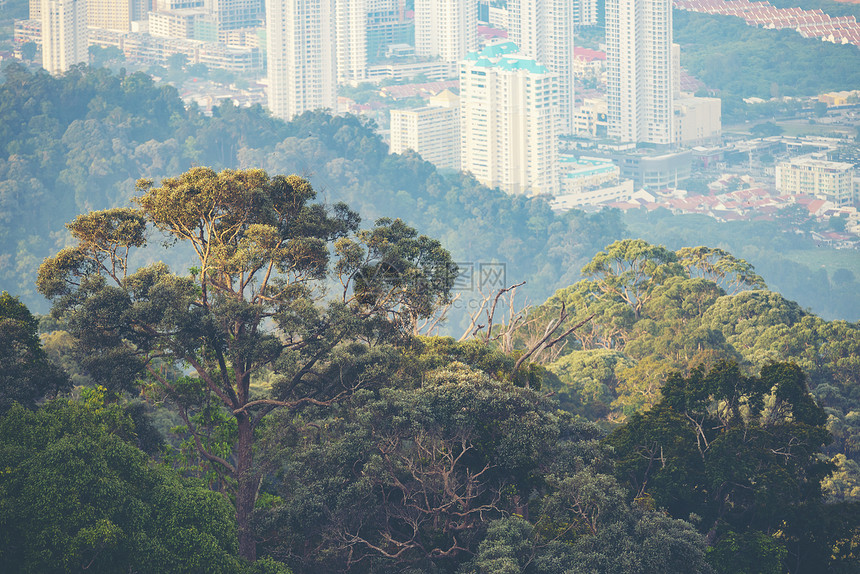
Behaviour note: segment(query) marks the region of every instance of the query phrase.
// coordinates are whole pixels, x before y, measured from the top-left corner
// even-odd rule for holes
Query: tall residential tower
[[[268,97],[269,108],[274,116],[289,120],[307,110],[328,109],[334,112],[337,108],[336,83],[337,72],[336,59],[335,0],[271,0],[266,3],[267,37]]]
[[[606,0],[607,91],[609,135],[622,141],[673,144],[673,107],[674,91],[672,53],[672,0]]]
[[[487,45],[481,52],[470,53],[460,65],[461,170],[470,172],[482,183],[491,187],[497,186],[509,193],[530,195],[557,194],[559,189],[558,164],[558,107],[559,85],[558,76],[531,58],[521,55],[513,41]]]
[[[74,65],[88,62],[87,20],[86,0],[42,0],[41,6],[42,54],[42,65],[49,73],[56,74],[62,73],[70,69]]]
[[[559,95],[559,128],[561,133],[572,133],[574,124],[574,71],[573,67],[574,53],[574,3],[569,0],[509,0],[509,39],[519,47],[521,53],[545,66],[552,72],[558,75]]]
[[[415,51],[418,56],[437,58],[451,62],[460,61],[470,52],[477,49],[477,25],[478,7],[477,0],[415,0]]]

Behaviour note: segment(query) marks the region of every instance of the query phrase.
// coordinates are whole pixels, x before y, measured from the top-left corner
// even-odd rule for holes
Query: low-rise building
[[[460,170],[460,161],[459,98],[449,90],[445,90],[430,100],[430,105],[415,109],[392,109],[390,113],[390,153],[403,153],[410,149],[420,154],[423,159],[432,163],[437,167]]]
[[[197,32],[206,27],[200,25],[204,22],[211,19],[209,12],[203,8],[187,8],[168,11],[156,12],[150,12],[148,22],[150,35],[157,37],[185,39],[214,40],[209,38],[198,37]]]
[[[171,56],[182,53],[190,64],[202,63],[211,68],[223,69],[242,73],[262,70],[262,58],[259,48],[229,46],[219,43],[177,38],[163,38],[140,33],[120,33],[106,30],[89,29],[89,44],[105,47],[112,46],[120,49],[128,60],[148,64],[165,65]]]
[[[566,210],[574,207],[591,206],[629,200],[632,196],[634,189],[633,180],[620,180],[620,168],[609,159],[597,157],[565,155],[560,158],[561,194],[553,199],[551,206],[557,210]]]
[[[721,137],[721,102],[720,98],[698,97],[684,94],[674,102],[675,142],[683,146],[697,146],[719,142]]]
[[[414,61],[395,61],[368,66],[367,73],[367,80],[374,82],[380,82],[384,80],[392,80],[398,82],[409,80],[421,75],[433,81],[443,81],[457,76],[457,63],[439,60],[427,61],[412,60]]]
[[[39,45],[42,43],[41,21],[34,19],[27,19],[23,20],[16,20],[14,24],[13,39],[16,44],[22,44],[28,42],[33,42]]]
[[[587,135],[597,138],[605,138],[607,134],[607,103],[605,98],[585,98],[581,107],[574,113],[574,134]]]
[[[777,165],[775,174],[776,180],[776,189],[784,193],[794,195],[810,195],[823,200],[829,201],[839,207],[852,205],[854,201],[854,167],[851,163],[834,162],[807,156],[792,159],[786,162],[781,162]]]

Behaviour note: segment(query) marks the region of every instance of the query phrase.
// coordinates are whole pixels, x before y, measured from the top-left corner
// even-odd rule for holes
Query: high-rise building
[[[394,44],[409,44],[414,45],[414,20],[406,15],[405,0],[368,0],[367,13],[366,36],[367,58],[368,63],[374,63],[386,57],[390,46]]]
[[[598,24],[598,0],[573,0],[573,14],[574,24],[577,26],[594,26]]]
[[[276,116],[288,120],[308,110],[324,109],[337,110],[336,84],[337,69],[336,62],[334,0],[273,0],[266,3],[268,89],[268,101],[271,112]]]
[[[63,73],[75,65],[88,62],[87,19],[86,0],[43,0],[41,5],[42,39],[42,65],[49,72],[53,74]]]
[[[672,0],[606,0],[607,91],[609,135],[623,141],[673,144],[673,102],[674,90],[672,54]]]
[[[477,27],[478,5],[477,0],[415,0],[415,51],[418,56],[436,58],[446,61],[460,61],[470,52],[477,49]]]
[[[367,76],[367,20],[369,0],[335,0],[336,53],[337,69],[337,80],[341,83],[355,83],[365,80]]]
[[[536,61],[520,54],[514,42],[507,41],[489,45],[480,52],[470,53],[460,65],[461,170],[470,172],[481,182],[492,187],[497,186],[511,194],[557,194],[559,188],[558,165],[558,124],[559,76]]]
[[[254,27],[260,25],[261,15],[261,4],[260,0],[208,0],[204,4],[209,7],[212,15],[217,25],[219,32],[223,31]]]
[[[559,95],[559,128],[561,133],[572,133],[574,124],[574,14],[573,3],[568,0],[508,0],[509,18],[509,37],[519,48],[522,54],[546,66],[549,70],[558,75]]]
[[[146,15],[149,9],[149,4],[140,0],[87,0],[87,27],[125,32],[131,30],[131,22],[146,19]]]

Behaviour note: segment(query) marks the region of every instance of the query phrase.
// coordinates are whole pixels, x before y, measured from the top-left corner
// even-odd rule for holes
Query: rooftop
[[[470,52],[465,59],[473,63],[475,67],[496,68],[507,71],[525,70],[531,73],[539,74],[548,73],[549,69],[532,59],[519,55],[519,48],[512,41],[504,41],[489,44],[479,52]]]

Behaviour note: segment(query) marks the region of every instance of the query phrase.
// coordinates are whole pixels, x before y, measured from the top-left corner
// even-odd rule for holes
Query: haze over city
[[[162,572],[414,574],[705,574],[858,572],[860,554],[860,2],[808,0],[0,0],[0,572]]]

